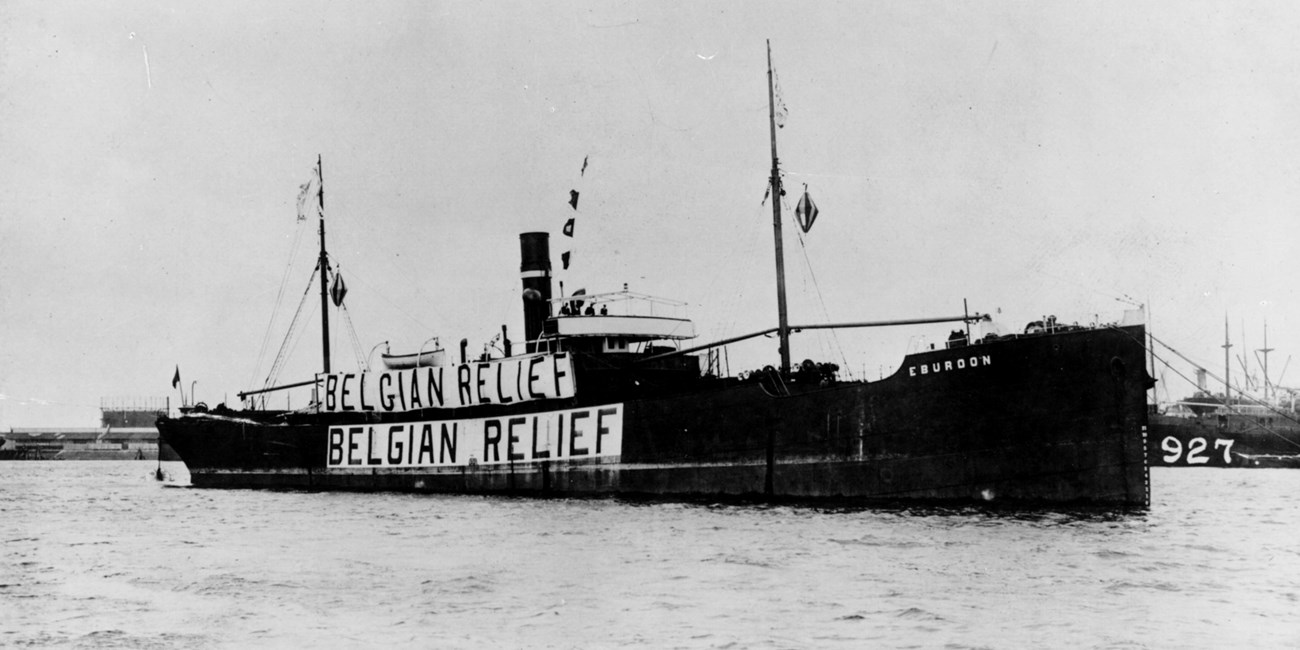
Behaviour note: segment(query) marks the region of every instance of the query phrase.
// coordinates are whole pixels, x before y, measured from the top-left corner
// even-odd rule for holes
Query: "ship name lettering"
[[[528,374],[528,387],[530,398],[537,399],[543,395],[535,388],[540,379],[540,375],[536,374],[536,367],[541,364],[543,357],[538,356],[530,360]]]
[[[520,440],[518,435],[515,430],[517,426],[526,424],[527,419],[523,417],[516,417],[508,420],[507,425],[507,457],[510,462],[524,460],[527,456],[522,452],[516,452],[515,449]]]
[[[470,385],[471,381],[471,371],[470,366],[462,364],[457,368],[460,403],[464,405],[472,404],[471,399]]]
[[[379,378],[380,398],[380,404],[388,411],[392,411],[394,404],[394,396],[391,391],[392,376],[387,373],[382,373]]]
[[[483,360],[451,366],[424,367],[378,372],[326,373],[318,376],[322,390],[321,402],[322,410],[329,413],[358,411],[392,413],[428,409],[452,409],[494,404],[510,404],[532,400],[572,398],[576,395],[571,357],[566,352]]]
[[[326,377],[325,386],[325,407],[327,411],[332,411],[336,409],[336,393],[338,381],[338,376],[331,374]]]
[[[610,434],[610,428],[603,422],[606,416],[616,415],[616,409],[610,408],[603,408],[598,410],[596,418],[597,426],[596,451],[598,455],[602,453],[602,443],[605,436]]]
[[[588,455],[588,449],[586,446],[580,447],[577,446],[579,438],[583,436],[584,432],[579,430],[578,425],[578,420],[588,418],[591,414],[586,411],[575,411],[570,414],[570,456]]]
[[[389,431],[388,464],[395,464],[400,463],[403,459],[403,450],[409,446],[409,431],[408,434],[408,444],[404,445],[400,436],[394,436],[394,432],[400,434],[404,428],[402,425],[392,425]]]
[[[443,422],[441,426],[441,458],[440,462],[447,464],[456,464],[456,447],[458,423],[455,422],[451,423],[451,431],[448,430],[448,423]]]
[[[428,402],[431,407],[435,404],[440,405],[444,403],[443,395],[444,377],[443,373],[444,367],[439,367],[428,372],[427,387],[427,391]]]
[[[908,375],[914,377],[920,375],[937,374],[937,373],[991,365],[991,355],[979,355],[966,358],[959,358],[955,360],[946,360],[942,362],[932,362],[908,367]]]
[[[372,411],[375,409],[366,403],[366,397],[367,393],[366,388],[366,381],[368,373],[360,373],[359,380],[360,384],[358,394],[360,405],[360,409],[363,411]]]
[[[487,419],[484,424],[484,437],[483,458],[484,462],[499,462],[500,456],[498,445],[501,439],[501,424],[499,419]],[[488,450],[490,446],[493,453],[491,461],[489,459]]]
[[[552,374],[554,394],[560,394],[561,390],[561,381],[566,377],[567,373],[565,369],[561,365],[559,361],[559,357],[553,356],[551,358],[553,363]]]
[[[532,423],[532,445],[531,450],[533,459],[541,460],[550,458],[550,453],[549,449],[543,449],[539,450],[537,446],[538,440],[538,434],[539,418],[533,418]]]
[[[513,397],[505,393],[502,388],[501,380],[504,368],[502,364],[495,364],[496,372],[496,384],[497,394],[501,404],[508,404],[514,401]]]
[[[614,404],[565,410],[522,414],[505,417],[428,421],[391,424],[328,427],[326,468],[341,468],[351,466],[382,467],[445,467],[466,465],[458,456],[458,449],[467,443],[471,449],[483,449],[478,464],[495,464],[622,455],[622,404]]]
[[[432,425],[427,423],[421,426],[421,439],[418,457],[415,464],[434,463],[434,458],[432,431]],[[428,460],[425,460],[426,456]]]
[[[353,411],[357,409],[351,402],[349,398],[350,391],[348,385],[349,380],[356,376],[351,373],[344,373],[340,381],[340,399],[343,411]]]

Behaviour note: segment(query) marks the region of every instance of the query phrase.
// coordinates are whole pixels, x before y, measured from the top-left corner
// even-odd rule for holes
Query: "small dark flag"
[[[571,253],[568,251],[562,253],[561,257],[562,261],[562,269],[567,270],[570,265]]]
[[[340,274],[335,272],[334,282],[330,290],[330,295],[332,300],[336,307],[341,306],[345,297],[347,290],[346,286]]]
[[[566,222],[563,228],[563,234],[569,237],[573,237],[573,233],[575,224],[575,219],[570,217]]]
[[[817,207],[806,190],[796,207],[796,214],[797,220],[804,233],[808,232],[812,226],[819,212]]]
[[[588,163],[588,157],[584,155],[584,159],[580,173],[580,177],[581,176],[585,175],[585,171],[587,167]]]
[[[569,203],[574,210],[576,210],[578,205],[579,193],[577,190],[571,190],[570,193],[571,197]]]
[[[179,386],[181,380],[179,372],[179,368],[177,364],[172,383],[173,389]]]

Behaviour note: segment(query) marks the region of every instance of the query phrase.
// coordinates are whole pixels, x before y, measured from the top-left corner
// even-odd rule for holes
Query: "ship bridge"
[[[623,290],[614,292],[594,294],[581,293],[551,300],[554,316],[547,318],[544,327],[544,339],[567,339],[567,343],[611,353],[632,352],[633,347],[655,341],[678,341],[696,338],[694,323],[681,315],[686,303]]]

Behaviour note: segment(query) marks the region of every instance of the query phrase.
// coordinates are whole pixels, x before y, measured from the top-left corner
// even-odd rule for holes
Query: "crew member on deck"
[[[607,305],[602,304],[602,306],[600,310],[600,315],[606,315],[608,314]]]
[[[589,304],[584,311],[584,315],[595,315],[594,305]]]

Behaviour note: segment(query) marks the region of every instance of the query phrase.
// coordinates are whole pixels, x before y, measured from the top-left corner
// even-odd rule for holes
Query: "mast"
[[[325,226],[324,211],[323,174],[321,157],[318,153],[318,165],[317,170],[318,182],[319,230],[320,246],[319,257],[321,304],[322,328],[323,372],[330,373],[330,346],[328,310],[329,302],[327,274],[327,256],[325,244]]]
[[[1268,347],[1267,340],[1267,322],[1264,320],[1264,347],[1256,351],[1262,354],[1262,364],[1264,379],[1264,401],[1268,403],[1270,392],[1270,380],[1268,370],[1268,356],[1274,349]]]
[[[777,282],[779,348],[781,363],[780,371],[782,375],[789,374],[790,368],[789,335],[783,255],[783,239],[780,207],[782,192],[777,153],[774,94],[774,86],[770,44],[770,39],[767,43],[767,53],[769,92],[769,122],[771,138],[771,148],[772,166],[770,182],[773,202],[773,220]]]
[[[1224,407],[1230,407],[1231,398],[1230,377],[1230,349],[1232,346],[1229,339],[1228,318],[1225,312],[1225,344],[1222,346],[1225,351],[1225,371],[1224,382],[1225,386]]]

